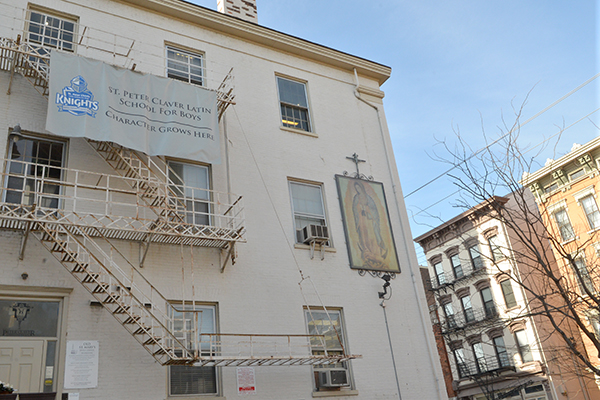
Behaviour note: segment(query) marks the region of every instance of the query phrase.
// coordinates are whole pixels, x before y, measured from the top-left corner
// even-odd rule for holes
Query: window
[[[76,28],[77,21],[52,15],[39,11],[33,10],[29,10],[27,32],[28,42],[71,52],[74,52]],[[44,50],[41,54],[47,54]]]
[[[563,242],[573,239],[575,235],[571,224],[568,217],[567,213],[565,209],[560,209],[554,213],[554,217],[558,226],[561,237]]]
[[[593,283],[588,270],[587,266],[583,257],[578,257],[573,260],[572,267],[574,271],[577,278],[578,283],[580,292],[583,295],[587,294],[587,292],[594,293],[595,291]]]
[[[480,253],[478,244],[474,244],[468,248],[469,253],[473,268],[475,270],[483,267],[483,261]]]
[[[482,346],[483,345],[479,342],[472,344],[473,353],[475,358],[478,373],[482,373],[487,371],[488,370],[484,352]]]
[[[201,334],[216,333],[216,307],[205,305],[180,305],[174,305],[175,310],[172,316],[173,330],[177,338],[190,349],[200,349],[202,354],[207,354],[210,348],[210,336]],[[169,366],[169,395],[175,395],[218,394],[217,371],[216,367]],[[197,321],[197,326],[194,326],[194,321]]]
[[[496,355],[499,367],[506,367],[510,366],[510,361],[504,340],[502,336],[497,337],[493,338],[493,342]]]
[[[497,314],[491,291],[489,287],[488,287],[481,290],[481,295],[484,306],[484,307],[486,318],[491,318],[496,316]]]
[[[453,329],[457,327],[457,326],[454,314],[452,303],[447,303],[443,305],[443,307],[444,313],[446,317],[446,322],[448,330],[449,329]]]
[[[311,351],[313,355],[322,355],[326,352],[330,355],[340,355],[344,354],[345,347],[344,330],[341,310],[321,309],[311,309],[305,309],[305,314],[309,335],[323,335],[325,339],[315,338],[310,338]],[[349,366],[348,362],[344,361],[336,364],[314,365],[315,379],[315,385],[318,390],[324,389],[320,384],[320,379],[318,379],[318,372],[330,369],[342,370],[346,370],[348,382],[350,382]]]
[[[445,284],[446,282],[445,274],[444,273],[442,263],[441,261],[438,262],[434,264],[434,269],[437,281],[440,286]]]
[[[204,59],[203,55],[186,51],[169,46],[166,47],[167,69],[167,77],[196,85],[203,86],[204,78]]]
[[[181,210],[185,217],[185,221],[190,224],[201,225],[210,225],[210,215],[211,211],[209,185],[209,172],[208,167],[199,165],[169,161],[169,178],[175,185],[172,189],[177,197],[177,203],[176,207],[179,209],[185,207],[185,211]]]
[[[9,139],[9,161],[7,165],[7,176],[4,183],[5,187],[4,201],[8,203],[28,205],[36,204],[38,207],[59,208],[60,181],[62,177],[62,166],[64,161],[65,143],[29,137],[13,136]]]
[[[451,256],[450,259],[454,274],[455,278],[458,279],[464,276],[463,271],[461,265],[460,259],[457,253],[456,255]]]
[[[292,128],[298,129],[309,132],[311,131],[308,104],[306,90],[306,85],[303,83],[287,79],[281,77],[277,77],[277,81],[281,111],[282,126]]]
[[[498,261],[504,258],[504,254],[502,253],[502,249],[501,249],[498,235],[495,235],[488,238],[488,242],[491,250],[492,258],[494,261]]]
[[[589,225],[591,229],[596,229],[600,227],[600,213],[596,202],[593,195],[588,195],[580,200],[588,221]]]
[[[525,330],[518,330],[514,332],[514,333],[519,353],[521,356],[522,362],[524,363],[533,361],[533,357],[531,351],[527,338]]]
[[[470,296],[466,295],[468,296],[461,297],[461,302],[465,319],[467,323],[473,322],[475,319],[474,313],[472,308]]]
[[[558,189],[558,183],[555,182],[551,184],[550,185],[545,187],[544,190],[545,193],[550,193]]]
[[[459,376],[461,378],[465,377],[469,375],[469,371],[464,357],[464,352],[462,348],[458,348],[453,350],[453,352]]]
[[[570,180],[573,181],[583,176],[585,173],[584,169],[583,168],[569,175]]]
[[[291,195],[295,229],[296,235],[296,242],[300,244],[300,236],[299,231],[310,224],[326,226],[326,220],[324,208],[324,204],[322,194],[322,189],[320,185],[310,184],[290,181],[290,195]]]
[[[510,279],[503,280],[500,284],[505,302],[507,309],[511,309],[517,305],[517,303],[512,287]]]

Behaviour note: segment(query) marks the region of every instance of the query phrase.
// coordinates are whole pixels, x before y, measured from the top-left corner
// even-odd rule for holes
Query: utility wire
[[[528,123],[541,115],[570,96],[596,79],[600,77],[600,73],[598,73],[548,106],[531,117],[522,124],[518,125],[493,142],[478,150],[466,159],[455,165],[411,192],[404,196],[404,199],[421,190],[449,173],[460,165],[467,162],[472,158],[500,141],[517,129],[519,129]]]

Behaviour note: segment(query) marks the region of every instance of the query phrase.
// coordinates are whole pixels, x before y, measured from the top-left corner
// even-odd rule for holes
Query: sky
[[[413,236],[417,237],[465,210],[457,207],[457,188],[446,175],[412,194],[409,194],[447,170],[449,165],[437,160],[448,156],[441,143],[453,147],[457,144],[456,131],[474,151],[485,146],[483,132],[493,140],[501,134],[498,126],[515,122],[514,109],[523,106],[522,123],[552,105],[549,109],[520,128],[519,145],[530,148],[543,142],[548,144],[536,160],[541,168],[548,157],[555,159],[567,153],[575,142],[583,144],[598,136],[600,124],[598,89],[600,77],[575,90],[598,73],[598,3],[592,0],[549,1],[545,0],[417,0],[301,0],[257,0],[258,24],[392,67],[392,77],[381,87],[385,93],[384,106]],[[216,10],[216,0],[194,0],[197,4]],[[426,263],[422,253],[417,249],[419,263]],[[561,127],[567,128],[557,137]]]

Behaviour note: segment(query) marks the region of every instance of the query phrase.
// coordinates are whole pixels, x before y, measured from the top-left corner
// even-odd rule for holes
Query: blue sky
[[[451,147],[455,142],[454,130],[459,130],[464,140],[475,150],[483,146],[482,128],[492,138],[497,137],[503,116],[508,123],[514,122],[513,104],[519,108],[530,91],[523,113],[523,121],[536,114],[598,73],[597,28],[598,11],[596,0],[553,1],[543,0],[453,0],[410,0],[327,0],[258,0],[258,23],[271,28],[390,66],[393,75],[382,87],[386,94],[384,104],[403,191],[405,195],[446,170],[448,166],[433,159],[434,153],[445,154],[437,142],[445,139]],[[523,127],[519,136],[522,146],[534,146],[558,132],[558,126],[569,126],[590,113],[594,114],[564,131],[557,145],[548,146],[539,158],[540,166],[549,158],[557,158],[570,150],[573,143],[584,143],[599,135],[600,112],[593,113],[598,106],[598,78]],[[443,178],[405,198],[413,236],[418,236],[464,210],[454,207],[456,194],[412,218],[420,210],[453,193],[456,189],[448,178]],[[197,4],[216,10],[216,0],[196,0]]]

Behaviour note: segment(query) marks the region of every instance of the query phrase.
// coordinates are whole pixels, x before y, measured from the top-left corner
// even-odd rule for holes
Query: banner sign
[[[216,92],[174,80],[115,67],[102,62],[52,50],[50,61],[49,101],[46,125],[46,130],[57,135],[71,137],[84,137],[95,140],[115,142],[125,147],[143,152],[149,155],[163,155],[201,161],[214,164],[220,163],[220,142],[218,122]]]

